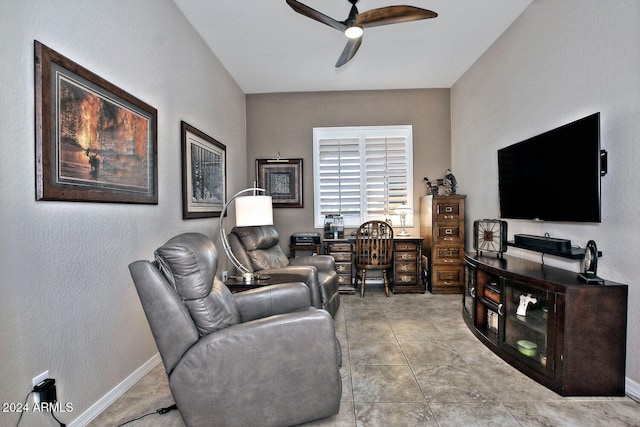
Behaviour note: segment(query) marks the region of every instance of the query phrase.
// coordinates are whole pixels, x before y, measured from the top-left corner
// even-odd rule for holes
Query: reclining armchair
[[[155,261],[136,261],[129,265],[130,271],[169,379],[169,385],[177,407],[187,426],[285,426],[303,423],[338,413],[341,394],[341,380],[333,319],[327,312],[310,306],[309,288],[301,283],[279,284],[234,294],[215,276],[217,265],[216,247],[207,236],[197,233],[185,233],[172,238],[155,252]]]
[[[308,256],[292,259],[288,259],[279,245],[279,236],[274,226],[234,227],[228,237],[229,243],[235,257],[252,272],[263,275],[276,274],[294,275],[309,287],[312,305],[326,310],[334,317],[340,305],[339,285],[333,257],[326,255]]]

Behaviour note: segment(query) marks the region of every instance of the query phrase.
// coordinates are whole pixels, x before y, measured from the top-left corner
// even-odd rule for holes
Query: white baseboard
[[[634,381],[627,377],[625,383],[625,391],[626,395],[627,395],[636,401],[640,402],[640,384]]]
[[[68,424],[69,427],[84,427],[97,417],[107,408],[162,361],[158,352],[153,357],[146,362],[140,367],[85,411],[78,417]]]

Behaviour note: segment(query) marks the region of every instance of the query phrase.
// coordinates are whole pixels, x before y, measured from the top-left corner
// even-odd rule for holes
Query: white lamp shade
[[[273,225],[272,196],[251,196],[237,197],[235,201],[236,217],[236,226],[241,227],[248,226]]]

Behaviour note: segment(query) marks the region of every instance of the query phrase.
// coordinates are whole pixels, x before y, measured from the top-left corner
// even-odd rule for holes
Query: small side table
[[[300,282],[305,283],[300,280],[300,276],[289,274],[270,274],[250,283],[245,283],[240,280],[230,277],[225,283],[232,293],[240,292],[258,288],[265,286],[283,283],[296,283]]]
[[[290,244],[289,249],[290,249],[289,253],[289,257],[292,258],[296,258],[295,254],[296,250],[303,251],[311,251],[315,253],[316,255],[320,255],[321,253],[321,249],[320,251],[321,245],[319,244],[312,244],[298,245]]]

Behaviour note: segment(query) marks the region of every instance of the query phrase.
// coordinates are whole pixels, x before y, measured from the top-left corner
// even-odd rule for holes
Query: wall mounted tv
[[[601,222],[601,176],[606,173],[606,151],[600,149],[600,112],[591,115],[510,146],[498,150],[500,216],[504,218],[572,222]]]

